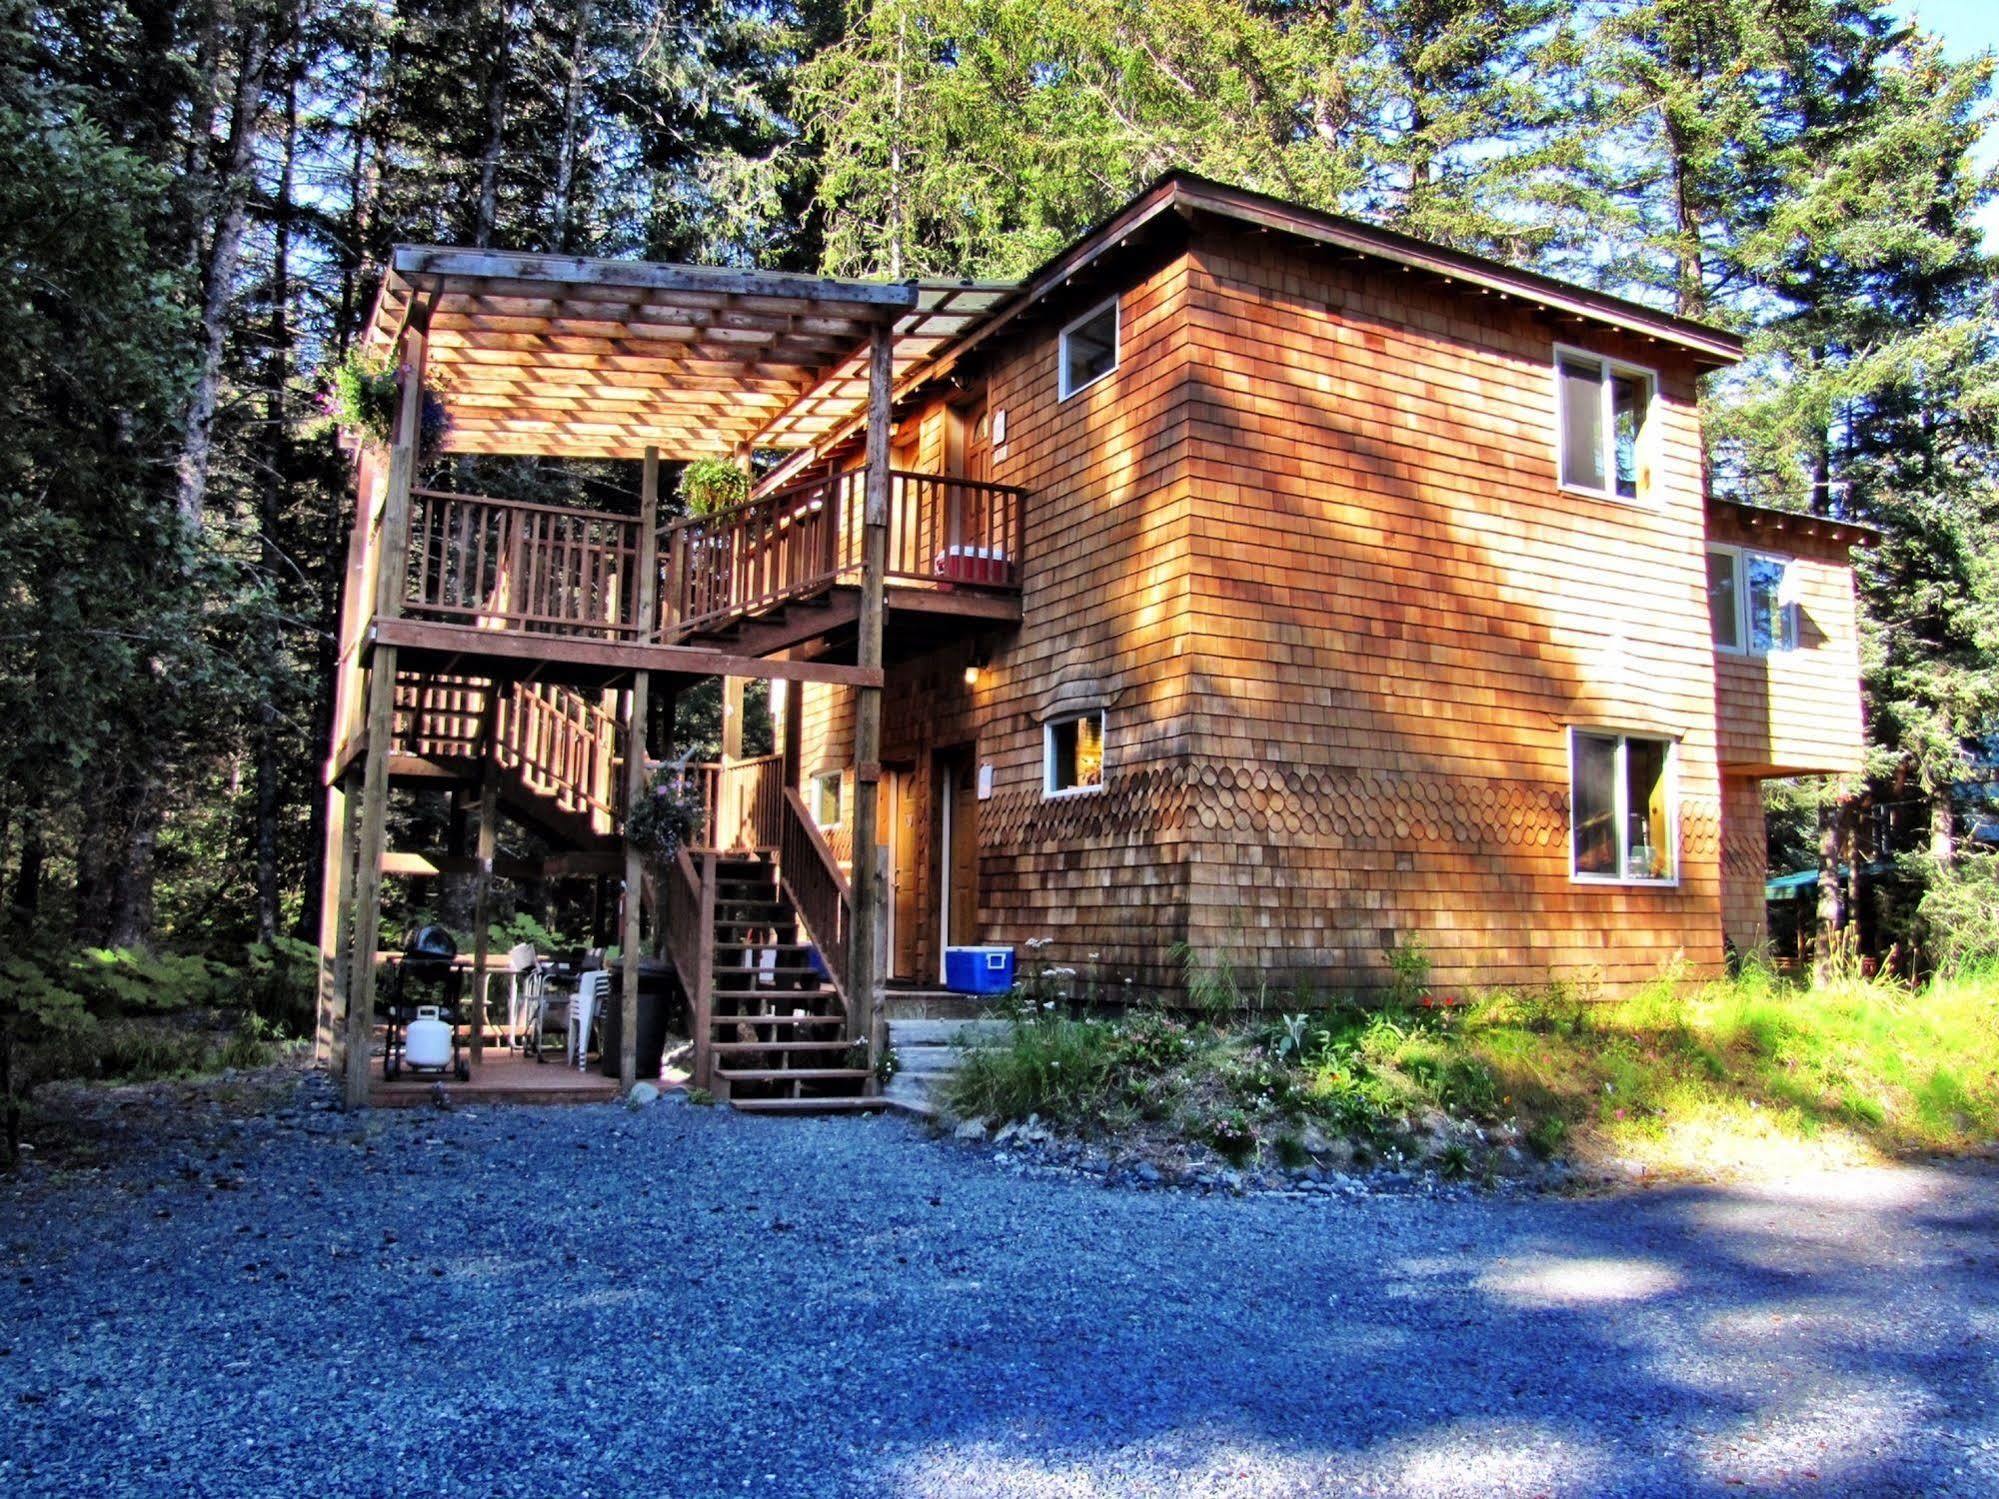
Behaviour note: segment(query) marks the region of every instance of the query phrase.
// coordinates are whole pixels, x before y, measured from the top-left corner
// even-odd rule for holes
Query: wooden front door
[[[916,957],[921,927],[918,904],[920,859],[919,823],[920,807],[913,771],[885,769],[878,788],[877,821],[884,856],[883,863],[887,898],[886,905],[888,969],[886,977],[911,980],[916,976]]]
[[[933,835],[938,857],[937,966],[939,981],[943,981],[943,947],[974,944],[979,940],[978,847],[975,751],[968,745],[938,754]]]

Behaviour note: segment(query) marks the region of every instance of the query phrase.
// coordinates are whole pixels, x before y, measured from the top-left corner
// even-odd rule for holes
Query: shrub
[[[1925,890],[1917,907],[1917,922],[1925,953],[1936,972],[1948,978],[1999,967],[1999,855],[1969,851],[1950,866],[1930,868]]]

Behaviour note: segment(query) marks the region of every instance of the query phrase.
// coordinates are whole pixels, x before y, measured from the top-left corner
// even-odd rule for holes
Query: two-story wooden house
[[[1734,336],[1624,300],[1181,174],[1165,178],[1018,286],[854,283],[452,251],[399,251],[373,331],[446,369],[458,449],[644,458],[647,499],[638,517],[538,513],[416,489],[407,443],[364,476],[333,793],[354,833],[330,907],[327,1012],[365,1063],[367,969],[338,955],[373,951],[373,880],[401,856],[382,849],[376,806],[400,776],[483,777],[488,808],[569,802],[589,825],[576,857],[616,861],[617,775],[648,697],[709,674],[773,679],[780,752],[716,771],[714,827],[661,893],[655,919],[696,1003],[700,1073],[736,1096],[807,1106],[866,1084],[840,1046],[869,1036],[883,985],[936,986],[945,944],[1053,938],[1052,957],[1112,992],[1175,990],[1180,945],[1279,985],[1355,993],[1380,987],[1396,945],[1421,944],[1443,986],[1642,981],[1676,958],[1700,973],[1762,938],[1761,777],[1851,771],[1861,744],[1849,526],[1706,499],[1695,382],[1742,353]],[[789,450],[746,505],[704,520],[656,522],[658,459]],[[557,769],[533,748],[558,719],[577,750]]]

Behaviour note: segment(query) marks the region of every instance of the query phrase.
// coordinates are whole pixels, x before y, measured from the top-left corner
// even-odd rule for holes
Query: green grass
[[[1229,1157],[1296,1161],[1300,1131],[1312,1126],[1365,1142],[1407,1138],[1410,1122],[1439,1112],[1492,1129],[1543,1155],[1636,1159],[1663,1173],[1711,1174],[1778,1164],[1832,1163],[1980,1146],[1999,1139],[1999,974],[1955,976],[1919,990],[1853,976],[1806,988],[1754,971],[1723,982],[1695,983],[1668,976],[1623,1001],[1584,1003],[1556,994],[1494,993],[1461,1008],[1314,1009],[1275,1025],[1144,1011],[1117,1022],[1030,1014],[999,1041],[970,1049],[946,1099],[960,1116],[1023,1117],[1031,1113],[1089,1135],[1144,1129],[1209,1144]],[[1456,1173],[1471,1164],[1454,1149],[1442,1163]]]

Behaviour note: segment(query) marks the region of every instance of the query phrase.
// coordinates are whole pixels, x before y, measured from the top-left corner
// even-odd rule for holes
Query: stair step
[[[754,1026],[810,1026],[845,1025],[846,1017],[842,1015],[718,1015],[711,1015],[711,1026],[725,1024],[746,1024]]]
[[[718,976],[758,976],[776,979],[788,977],[795,978],[824,977],[819,970],[808,965],[778,965],[730,963],[717,963],[712,970]]]
[[[746,950],[802,953],[813,950],[813,944],[802,942],[786,942],[749,939],[737,941],[718,941],[715,945],[718,950]]]
[[[729,1099],[731,1107],[741,1112],[795,1114],[878,1111],[885,1107],[885,1101],[878,1097],[835,1096],[806,1098]]]
[[[843,1079],[864,1081],[870,1074],[868,1069],[847,1067],[815,1068],[807,1067],[784,1069],[733,1069],[716,1067],[717,1075],[736,1081],[786,1081]]]
[[[840,1040],[790,1041],[717,1041],[711,1043],[710,1051],[717,1054],[743,1054],[773,1052],[784,1053],[843,1053],[850,1048],[850,1043]]]

